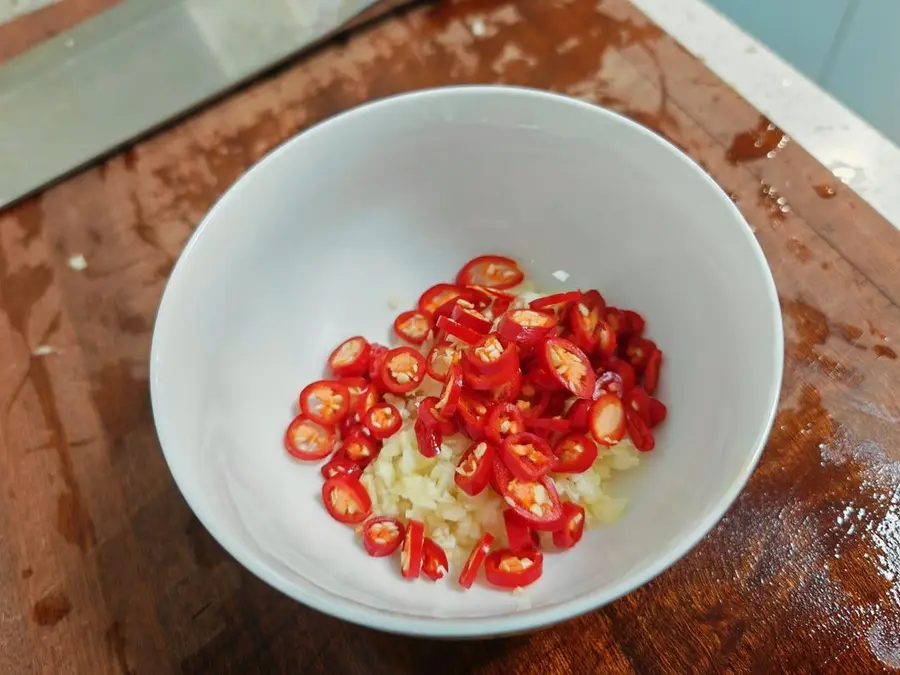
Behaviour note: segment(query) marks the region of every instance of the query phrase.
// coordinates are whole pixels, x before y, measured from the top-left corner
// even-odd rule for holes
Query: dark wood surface
[[[900,363],[900,234],[776,128],[624,0],[522,0],[516,3],[474,0],[414,6],[327,46],[166,131],[0,215],[0,672],[13,674],[320,673],[397,674],[444,672],[487,674],[756,672],[765,673],[873,673],[900,667]],[[168,273],[188,235],[214,199],[260,155],[307,125],[364,101],[413,88],[467,82],[506,82],[552,89],[610,106],[659,131],[697,159],[733,197],[754,228],[775,274],[786,321],[787,363],[781,408],[760,466],[727,516],[693,552],[650,584],[598,612],[531,636],[461,645],[381,635],[315,613],[267,588],[230,559],[192,516],[173,484],[158,447],[148,399],[147,360],[154,314]],[[77,252],[86,256],[88,269],[75,272],[66,261]],[[474,37],[470,25],[483,19],[484,35]],[[42,344],[53,348],[51,354],[32,354]]]
[[[122,1],[123,0],[60,0],[38,10],[22,15],[7,23],[0,25],[0,62],[10,59],[71,28]]]

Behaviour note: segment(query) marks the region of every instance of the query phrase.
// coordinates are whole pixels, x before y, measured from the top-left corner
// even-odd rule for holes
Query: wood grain
[[[60,1],[19,17],[8,23],[0,25],[0,63],[20,55],[44,41],[70,29],[123,0],[60,0]]]
[[[900,668],[900,403],[895,349],[900,328],[900,234],[751,107],[624,0],[521,0],[517,2],[474,0],[415,7],[333,43],[151,139],[0,216],[0,489],[0,614],[3,618],[0,673],[427,673],[671,673],[706,672],[873,673]],[[692,553],[652,583],[597,612],[533,636],[461,645],[383,635],[316,614],[270,590],[235,564],[195,520],[175,489],[159,451],[148,402],[147,357],[153,318],[164,282],[185,240],[214,199],[262,154],[302,128],[357,103],[411,89],[464,82],[506,82],[557,90],[611,107],[649,126],[689,153],[731,194],[755,230],[775,275],[786,320],[787,364],[781,409],[761,464],[728,515]],[[748,134],[761,134],[773,157],[741,152]],[[84,253],[90,267],[75,273],[66,262],[72,254]],[[31,352],[42,344],[56,351],[41,357]]]

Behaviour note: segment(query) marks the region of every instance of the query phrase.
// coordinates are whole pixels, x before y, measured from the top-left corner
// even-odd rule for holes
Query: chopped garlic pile
[[[405,522],[412,518],[423,521],[430,537],[445,550],[451,560],[457,563],[462,562],[484,532],[491,532],[500,542],[505,542],[505,531],[502,513],[506,506],[502,499],[489,487],[473,498],[458,488],[454,480],[454,473],[460,458],[472,441],[459,434],[444,438],[441,455],[428,460],[418,452],[411,415],[401,431],[387,440],[377,458],[363,472],[361,479],[372,500],[374,516],[393,516]],[[588,525],[608,524],[618,520],[626,500],[613,497],[607,492],[607,484],[615,472],[629,469],[639,465],[639,453],[627,438],[616,446],[601,453],[590,470],[574,475],[552,474],[561,498],[578,503],[585,508]]]
[[[378,456],[365,470],[360,479],[371,497],[374,516],[391,516],[406,522],[410,519],[421,520],[425,525],[427,535],[443,548],[452,562],[461,564],[483,534],[489,531],[500,542],[506,543],[505,528],[502,514],[507,504],[489,487],[473,498],[455,485],[454,476],[459,460],[472,441],[461,434],[444,437],[440,456],[425,459],[418,451],[414,429],[417,402],[426,396],[439,396],[442,384],[426,378],[421,387],[407,397],[385,395],[384,399],[398,407],[404,419],[402,430],[386,440]],[[598,458],[589,470],[580,474],[552,474],[561,499],[578,503],[585,509],[588,525],[608,524],[618,520],[626,500],[610,496],[607,485],[614,473],[636,467],[639,463],[639,453],[627,437],[610,449],[601,448]],[[524,285],[510,291],[518,295],[515,306],[526,307],[527,303],[542,296]],[[432,346],[430,341],[421,347],[426,354]]]

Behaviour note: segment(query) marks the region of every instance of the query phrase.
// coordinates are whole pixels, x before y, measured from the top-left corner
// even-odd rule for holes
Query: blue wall
[[[900,145],[900,0],[707,0],[710,4],[792,64],[894,141]]]

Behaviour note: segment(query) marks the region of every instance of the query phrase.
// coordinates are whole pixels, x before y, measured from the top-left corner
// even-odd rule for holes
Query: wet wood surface
[[[337,41],[109,160],[0,215],[0,672],[13,674],[320,673],[399,674],[404,673],[874,673],[900,668],[900,381],[900,234],[625,0],[472,0],[413,6]],[[383,635],[316,614],[265,586],[231,560],[200,526],[178,494],[160,453],[149,406],[147,363],[154,314],[167,276],[186,239],[213,200],[263,153],[304,127],[363,101],[421,87],[468,82],[505,82],[557,90],[611,107],[657,130],[695,158],[730,193],[753,227],[773,269],[785,314],[787,361],[780,411],[760,466],[727,516],[694,551],[651,583],[596,613],[531,636],[461,645]],[[81,254],[88,268],[72,270],[69,257]]]

